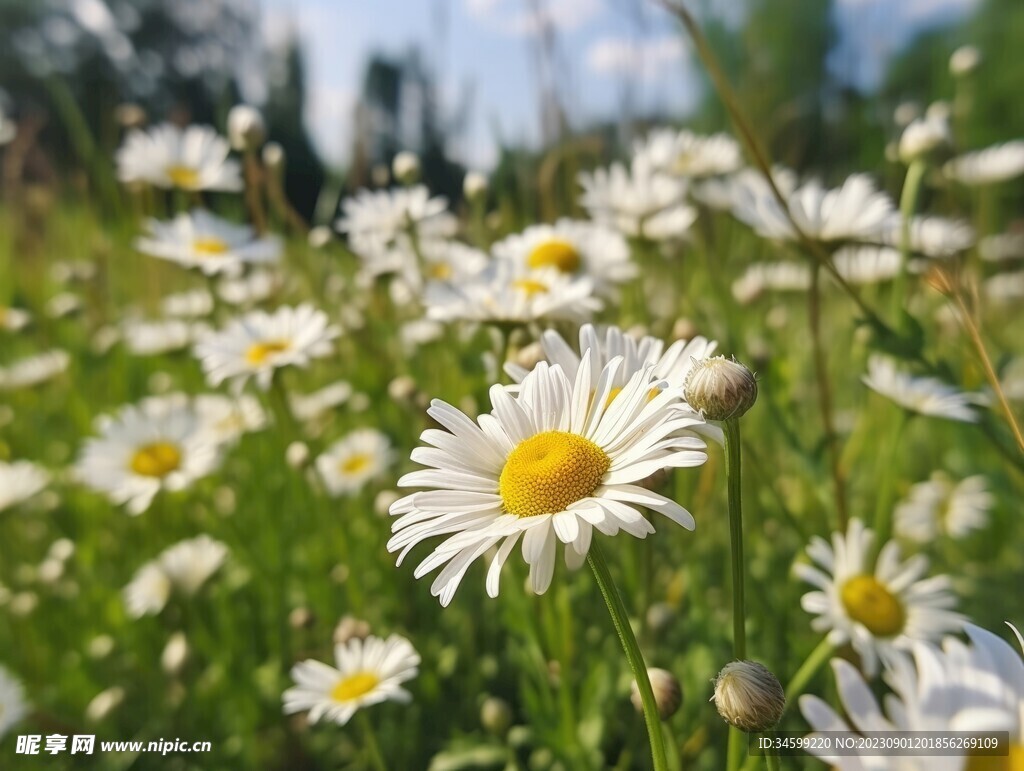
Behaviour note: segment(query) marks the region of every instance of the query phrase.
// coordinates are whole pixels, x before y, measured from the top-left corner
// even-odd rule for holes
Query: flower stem
[[[730,529],[733,611],[733,658],[738,661],[746,658],[744,563],[743,544],[741,469],[741,447],[739,419],[729,419],[724,423],[727,462],[726,467]],[[746,738],[745,734],[734,726],[729,729],[728,756],[728,769],[739,769]]]
[[[372,725],[364,713],[360,712],[356,714],[365,739],[365,743],[372,767],[378,771],[387,771],[387,767],[385,763]]]
[[[790,681],[785,690],[787,707],[801,695],[808,684],[820,668],[834,653],[835,647],[825,638],[815,648],[804,662]]]
[[[609,611],[613,624],[621,642],[636,682],[641,699],[650,743],[654,771],[668,771],[667,759],[657,706],[645,663],[635,636],[630,625],[626,609],[615,585],[599,545],[596,541],[591,546],[588,555],[588,561]]]
[[[892,519],[896,473],[901,450],[904,431],[911,415],[906,411],[901,409],[899,418],[889,446],[889,454],[880,473],[881,481],[879,486],[874,523],[877,541],[876,546],[880,549],[891,537],[893,526]]]
[[[913,160],[908,168],[900,198],[901,228],[899,245],[900,257],[900,269],[897,275],[893,291],[894,318],[901,324],[903,308],[906,297],[906,291],[909,274],[909,266],[911,235],[911,224],[923,180],[929,164],[923,159]]]

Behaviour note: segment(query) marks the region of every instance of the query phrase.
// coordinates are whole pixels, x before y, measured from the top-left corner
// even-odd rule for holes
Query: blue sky
[[[577,126],[595,118],[642,112],[657,108],[683,116],[700,98],[694,60],[674,21],[653,3],[642,0],[286,0],[263,0],[263,34],[271,45],[294,33],[302,40],[308,68],[307,121],[318,149],[333,163],[343,163],[351,144],[352,112],[368,55],[374,51],[399,54],[416,45],[438,76],[443,104],[452,109],[466,89],[472,90],[472,109],[466,134],[451,145],[452,154],[471,167],[487,168],[496,158],[499,139],[517,144],[538,142],[541,134],[538,94],[547,74],[539,71],[537,52],[544,40],[543,29],[554,31],[553,64],[560,90],[559,100]],[[966,14],[978,0],[837,0],[836,16],[842,39],[834,64],[861,86],[870,86],[881,72],[886,59],[922,27]],[[736,0],[704,0],[714,9],[736,9]]]

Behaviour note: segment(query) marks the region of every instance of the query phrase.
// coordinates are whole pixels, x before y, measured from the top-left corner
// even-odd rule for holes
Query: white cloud
[[[563,31],[574,31],[604,13],[603,0],[465,0],[465,7],[471,17],[492,29],[513,35],[535,35],[548,28]]]
[[[595,73],[605,75],[616,75],[646,80],[664,76],[664,66],[681,62],[685,59],[686,47],[682,38],[677,36],[645,40],[630,38],[619,38],[607,37],[594,42],[586,52],[586,63],[589,69]]]

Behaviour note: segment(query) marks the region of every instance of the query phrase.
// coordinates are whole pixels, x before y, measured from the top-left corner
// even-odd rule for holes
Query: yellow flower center
[[[968,761],[964,771],[1024,771],[1024,744],[1012,744],[1008,749],[1008,755],[991,755],[987,756],[977,755],[972,756]]]
[[[279,340],[270,340],[253,343],[246,352],[246,360],[252,365],[258,366],[264,364],[273,356],[289,349],[290,345],[289,341]]]
[[[847,612],[852,619],[862,624],[874,635],[884,637],[895,636],[903,630],[906,619],[905,610],[900,600],[873,576],[859,575],[847,581],[842,587],[840,593],[842,602]]]
[[[195,189],[199,183],[199,171],[191,167],[179,164],[172,164],[166,168],[165,173],[175,187],[187,189]]]
[[[678,174],[686,174],[691,168],[697,157],[696,153],[689,151],[684,151],[677,155],[673,164],[673,171]]]
[[[611,460],[599,446],[582,436],[562,431],[546,431],[521,441],[509,454],[499,478],[499,490],[506,512],[522,517],[559,513],[572,504],[592,494],[611,465]]]
[[[368,454],[358,453],[344,459],[339,465],[340,471],[344,474],[353,474],[361,472],[371,465],[371,458]]]
[[[445,262],[435,262],[428,265],[427,272],[430,277],[437,280],[447,280],[451,278],[453,273],[451,265]]]
[[[563,273],[571,274],[579,270],[581,262],[581,255],[574,245],[561,239],[552,239],[541,243],[534,248],[527,257],[527,263],[530,268],[554,267]]]
[[[206,256],[209,255],[221,255],[229,251],[229,245],[222,239],[215,237],[201,237],[194,240],[192,244],[193,251],[200,255]]]
[[[344,703],[357,699],[373,690],[379,684],[380,680],[375,674],[368,672],[358,672],[341,679],[330,691],[330,697],[333,701]]]
[[[524,292],[529,296],[541,293],[548,293],[549,287],[543,283],[532,279],[521,279],[513,282],[514,287]]]
[[[181,459],[181,450],[171,442],[159,441],[141,447],[137,450],[131,460],[130,467],[133,472],[142,476],[161,478],[166,476],[180,467]]]

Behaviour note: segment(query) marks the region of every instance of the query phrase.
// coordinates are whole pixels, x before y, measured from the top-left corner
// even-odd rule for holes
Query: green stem
[[[780,765],[778,757],[775,755],[773,750],[767,750],[764,756],[766,768],[770,771],[779,771]]]
[[[728,419],[724,425],[726,443],[728,504],[730,527],[733,611],[733,659],[740,661],[746,659],[745,609],[745,565],[743,551],[742,499],[741,476],[741,445],[739,419]],[[728,755],[728,768],[734,770],[740,767],[747,735],[732,725],[729,730]]]
[[[820,668],[834,653],[835,647],[825,638],[815,648],[794,675],[785,690],[787,708],[801,695],[808,684]]]
[[[641,699],[650,743],[654,771],[668,771],[667,759],[657,706],[645,663],[635,636],[630,625],[626,609],[615,585],[598,542],[593,542],[588,553],[588,561],[609,611],[613,624],[621,642],[636,682]]]
[[[911,234],[911,223],[916,207],[923,180],[929,164],[923,159],[917,159],[910,164],[905,178],[900,200],[901,230],[899,246],[900,252],[900,269],[896,279],[893,291],[893,316],[899,324],[904,311],[909,273]]]
[[[357,715],[364,737],[367,751],[372,767],[380,771],[387,771],[387,767],[383,759],[382,753],[372,725],[364,713],[361,710]]]
[[[881,483],[879,487],[874,523],[874,528],[876,532],[877,544],[879,548],[889,540],[892,532],[892,511],[894,503],[894,495],[896,472],[904,430],[909,420],[911,414],[901,408],[896,428],[889,446],[889,453],[881,472]]]

